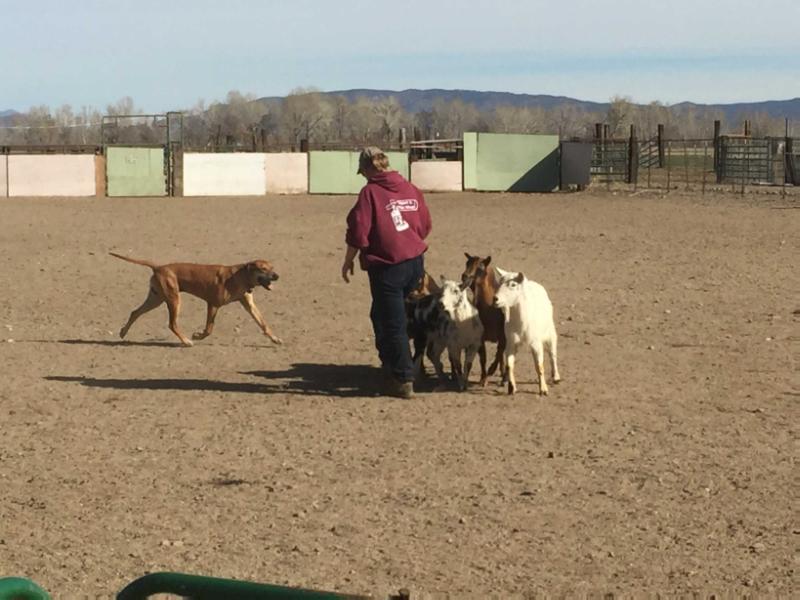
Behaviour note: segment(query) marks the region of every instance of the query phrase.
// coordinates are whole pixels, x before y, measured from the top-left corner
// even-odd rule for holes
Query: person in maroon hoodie
[[[422,193],[399,173],[389,169],[388,157],[377,147],[367,147],[360,153],[358,173],[364,176],[367,180],[347,218],[346,253],[342,267],[342,278],[349,283],[349,276],[353,274],[355,256],[359,255],[360,267],[368,272],[372,298],[371,317],[375,338],[375,343],[387,380],[385,393],[406,399],[413,397],[413,367],[406,326],[405,298],[416,287],[424,273],[423,254],[428,249],[424,240],[431,231],[431,218]]]

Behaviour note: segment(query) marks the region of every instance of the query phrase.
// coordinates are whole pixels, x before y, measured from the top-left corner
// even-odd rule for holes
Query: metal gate
[[[593,145],[592,152],[591,175],[601,181],[627,181],[628,177],[628,167],[629,161],[628,142],[620,140],[607,140],[603,141],[596,141]]]
[[[660,166],[660,162],[658,138],[654,138],[649,140],[644,141],[640,144],[638,161],[640,168],[656,168]]]
[[[773,166],[774,150],[770,139],[766,138],[757,139],[745,137],[721,136],[720,144],[719,182],[726,183],[759,184],[775,184],[775,175]]]

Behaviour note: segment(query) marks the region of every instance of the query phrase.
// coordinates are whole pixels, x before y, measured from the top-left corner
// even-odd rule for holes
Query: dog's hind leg
[[[194,333],[192,337],[193,340],[201,340],[212,334],[215,318],[220,307],[209,304],[207,306],[207,319],[205,329],[201,332]]]
[[[141,306],[132,311],[126,324],[121,329],[119,333],[120,338],[125,338],[131,326],[139,317],[161,305],[165,300],[151,287],[149,290],[147,297]]]
[[[268,336],[273,343],[282,344],[282,340],[276,336],[274,334],[263,318],[254,301],[252,293],[245,293],[243,298],[240,301],[243,306],[260,327],[263,333]]]

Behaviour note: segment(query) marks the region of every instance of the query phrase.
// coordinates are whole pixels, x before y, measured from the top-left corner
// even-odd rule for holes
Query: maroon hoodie
[[[384,171],[371,177],[360,193],[357,201],[347,217],[346,243],[360,250],[360,260],[362,268],[366,269],[372,266],[384,264],[395,264],[418,256],[428,250],[424,240],[431,230],[431,220],[429,212],[421,192],[396,171]]]

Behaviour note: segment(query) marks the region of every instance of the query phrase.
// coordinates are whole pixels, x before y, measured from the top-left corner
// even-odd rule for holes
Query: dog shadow
[[[256,371],[240,372],[240,374],[257,377],[276,382],[265,384],[270,388],[266,393],[274,393],[324,396],[346,398],[380,395],[382,374],[379,368],[367,365],[353,365],[310,363],[293,363],[289,369],[272,371]]]
[[[178,347],[183,346],[178,342],[154,341],[146,341],[142,342],[119,340],[94,340],[72,339],[57,340],[57,343],[72,345],[96,345],[110,347],[139,346],[144,347]]]

